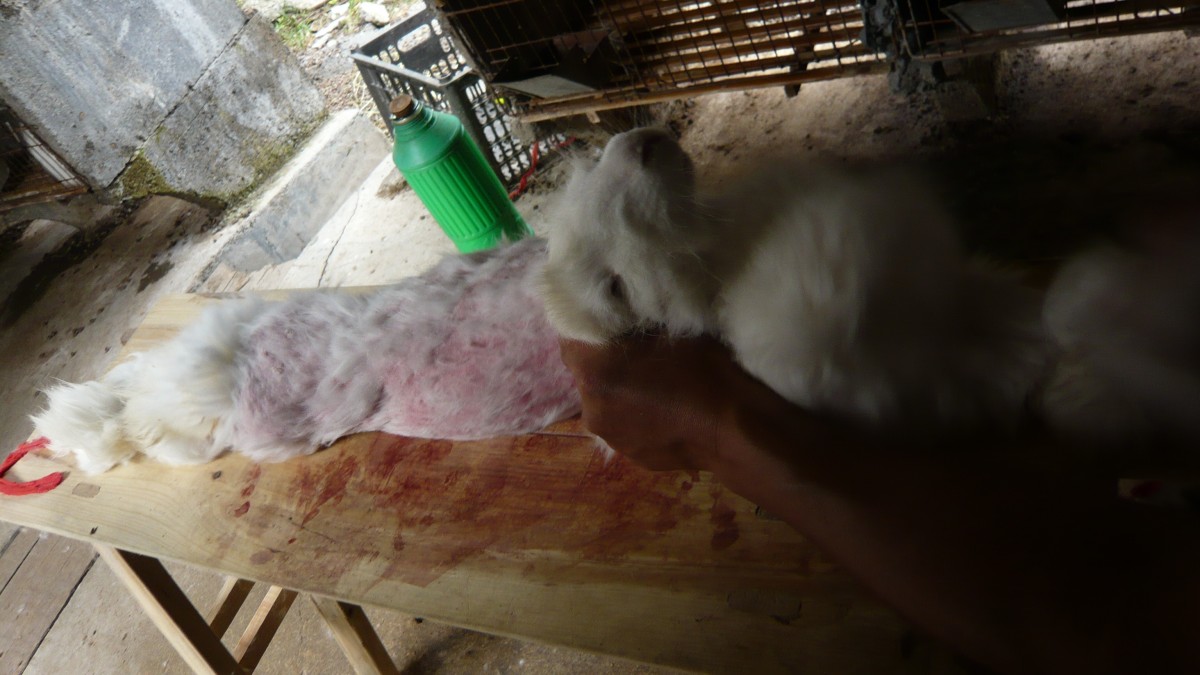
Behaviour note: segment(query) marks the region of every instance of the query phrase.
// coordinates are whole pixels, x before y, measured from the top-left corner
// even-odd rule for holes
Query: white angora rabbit
[[[779,162],[748,171],[709,194],[697,194],[691,160],[667,131],[640,129],[613,137],[596,165],[579,169],[568,187],[563,212],[549,236],[549,258],[544,270],[543,295],[549,320],[563,336],[598,344],[631,331],[664,328],[672,335],[709,333],[723,337],[746,370],[795,404],[875,423],[930,429],[989,423],[1008,426],[1022,419],[1028,397],[1047,370],[1051,352],[1041,322],[1041,296],[1006,275],[963,257],[948,215],[921,181],[897,170],[875,171]]]

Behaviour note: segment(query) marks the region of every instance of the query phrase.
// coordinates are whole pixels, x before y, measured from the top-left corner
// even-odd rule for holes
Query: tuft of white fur
[[[134,376],[137,362],[128,362],[117,367],[101,380],[76,384],[62,383],[46,391],[48,401],[46,410],[34,416],[35,434],[53,439],[50,449],[58,455],[71,454],[82,471],[90,473],[102,472],[129,459],[138,451],[125,435],[121,422],[125,401],[121,386],[126,378]]]
[[[49,438],[51,451],[71,453],[82,470],[92,473],[104,471],[141,453],[166,464],[193,464],[212,460],[223,448],[214,442],[217,427],[232,415],[235,384],[234,359],[241,348],[245,321],[262,313],[269,303],[259,299],[241,299],[215,305],[173,339],[157,349],[134,355],[98,381],[75,384],[64,383],[47,390],[47,408],[33,417],[35,434]]]

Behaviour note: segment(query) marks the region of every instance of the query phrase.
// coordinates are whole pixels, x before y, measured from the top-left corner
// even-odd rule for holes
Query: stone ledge
[[[357,110],[345,110],[332,115],[313,136],[302,150],[280,170],[254,201],[241,226],[245,230],[233,240],[219,256],[219,260],[234,269],[246,272],[295,258],[336,211],[346,198],[355,192],[390,150],[388,142],[363,113]]]

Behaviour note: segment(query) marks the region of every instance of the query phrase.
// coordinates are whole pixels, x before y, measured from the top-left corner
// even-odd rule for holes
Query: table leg
[[[231,673],[241,674],[245,672],[231,653],[227,650],[202,616],[157,559],[96,544],[95,548],[155,624],[192,670],[198,673],[226,674]]]
[[[395,674],[399,672],[374,629],[360,606],[314,595],[309,596],[336,639],[357,674]]]
[[[234,650],[233,654],[242,668],[251,673],[257,666],[296,597],[298,592],[276,586],[271,586]]]
[[[232,623],[245,600],[254,586],[254,582],[236,577],[230,576],[226,578],[217,600],[209,614],[205,617],[207,622],[218,637],[222,637]]]

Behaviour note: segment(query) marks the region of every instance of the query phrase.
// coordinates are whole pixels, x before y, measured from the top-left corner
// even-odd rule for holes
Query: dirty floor
[[[995,118],[988,123],[961,117],[958,107],[927,93],[902,98],[890,93],[882,76],[807,85],[790,100],[777,90],[717,95],[672,107],[671,122],[693,153],[703,180],[717,181],[736,162],[776,151],[846,159],[925,158],[966,223],[967,244],[979,252],[1024,264],[1052,263],[1097,233],[1126,231],[1152,219],[1162,204],[1174,202],[1195,183],[1200,160],[1200,41],[1175,33],[1019,51],[1002,58]],[[156,299],[175,292],[378,285],[420,272],[453,248],[382,157],[380,167],[346,202],[297,259],[246,275],[213,262],[237,228],[237,218],[165,196],[107,211],[81,232],[49,221],[35,221],[0,233],[0,380],[5,404],[0,411],[0,447],[13,448],[31,432],[26,416],[39,407],[38,389],[57,379],[88,380],[104,372]],[[188,670],[107,569],[85,545],[0,524],[0,613],[7,627],[0,635],[0,673],[182,673]],[[402,672],[650,673],[662,670],[555,647],[484,635],[392,612],[367,609]],[[343,673],[351,670],[312,607],[296,603],[259,668],[263,673]],[[517,205],[537,231],[553,226],[553,169]],[[167,565],[203,612],[223,581],[205,570]],[[235,642],[263,592],[258,589],[226,638]]]

